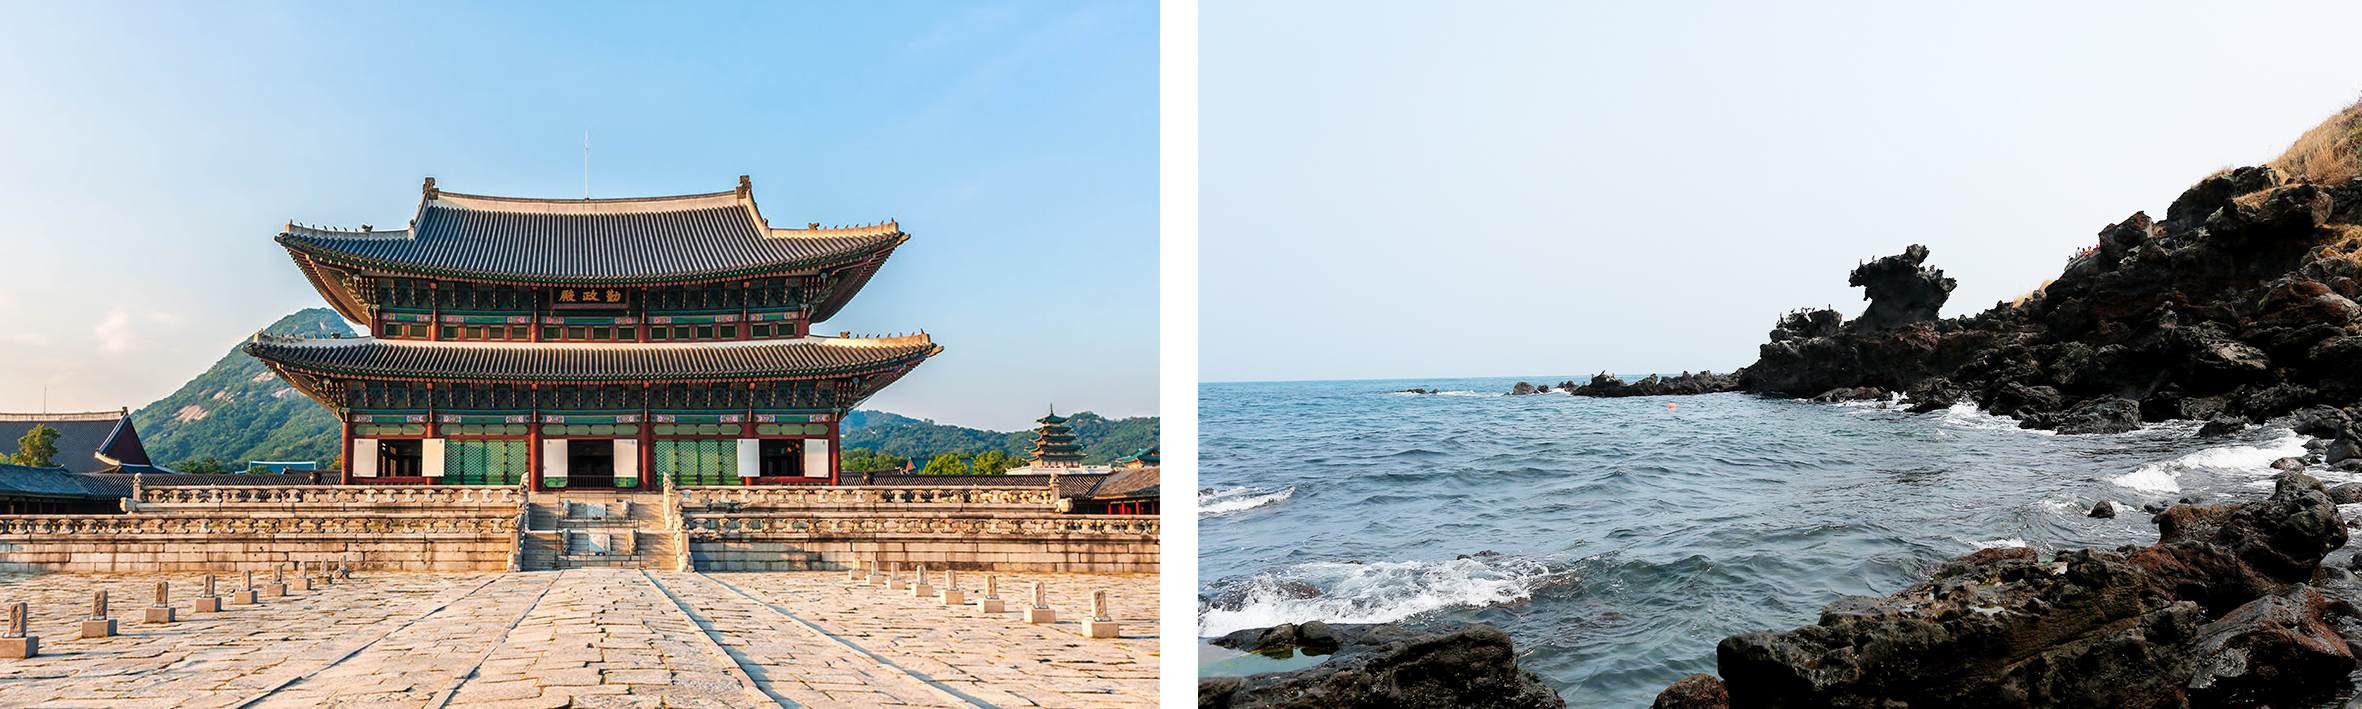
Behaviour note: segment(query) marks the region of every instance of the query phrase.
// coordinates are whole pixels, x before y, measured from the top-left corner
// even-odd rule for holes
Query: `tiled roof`
[[[674,197],[584,200],[520,199],[446,193],[429,189],[410,228],[398,230],[330,230],[290,225],[277,239],[290,249],[328,261],[391,271],[463,278],[544,283],[676,282],[860,263],[863,271],[848,275],[862,281],[875,264],[907,238],[892,221],[871,226],[824,229],[770,229],[763,221],[746,186],[737,191]]]
[[[20,495],[46,497],[79,497],[90,498],[123,497],[128,495],[128,483],[119,484],[93,476],[80,474],[61,468],[41,468],[4,464],[0,464],[0,495]]]
[[[1159,497],[1160,467],[1149,467],[1121,469],[1111,474],[1098,485],[1088,496],[1095,498]]]
[[[830,375],[914,365],[942,350],[923,335],[887,338],[810,337],[782,340],[717,343],[649,344],[433,342],[364,338],[289,339],[258,335],[242,349],[276,367],[289,367],[317,375],[484,381],[624,381],[731,380]]]
[[[52,460],[72,472],[87,473],[109,469],[119,465],[147,465],[151,463],[128,416],[120,411],[52,414],[0,413],[0,454],[14,454],[17,450],[16,441],[37,426],[46,425],[60,433],[55,443],[59,453]]]

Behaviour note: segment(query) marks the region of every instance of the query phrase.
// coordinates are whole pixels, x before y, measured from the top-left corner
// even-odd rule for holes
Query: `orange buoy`
[[[1671,403],[1669,403],[1666,405],[1668,409],[1675,409],[1678,405]]]

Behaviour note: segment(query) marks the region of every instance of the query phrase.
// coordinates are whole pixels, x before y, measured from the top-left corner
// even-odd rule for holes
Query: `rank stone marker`
[[[1088,636],[1094,638],[1113,638],[1120,637],[1119,624],[1113,621],[1109,614],[1106,590],[1093,590],[1091,610],[1091,620],[1088,625]]]
[[[309,562],[298,561],[296,565],[296,577],[293,583],[293,590],[309,592],[313,587],[313,582],[311,577],[307,572]]]
[[[93,592],[91,616],[81,622],[81,638],[100,638],[114,636],[116,628],[115,620],[107,617],[108,611],[107,591],[102,589]]]
[[[1040,581],[1033,581],[1032,586],[1032,607],[1028,608],[1025,613],[1026,622],[1033,624],[1052,624],[1056,622],[1056,614],[1047,604],[1044,584]]]
[[[902,566],[900,562],[896,562],[892,565],[892,569],[887,579],[886,586],[887,590],[892,591],[906,590],[907,585],[900,575],[902,571]]]
[[[997,575],[988,575],[985,588],[985,597],[979,601],[979,611],[988,614],[997,614],[1006,612],[1005,602],[997,596]]]
[[[38,637],[28,634],[28,605],[19,601],[8,606],[6,634],[0,636],[0,654],[17,659],[31,658],[38,655]]]
[[[151,624],[166,624],[176,622],[176,609],[169,604],[169,581],[158,581],[155,585],[155,601],[153,605],[145,610],[144,622]]]
[[[916,583],[911,589],[911,596],[922,598],[930,598],[934,596],[934,587],[929,584],[925,564],[917,565],[916,574]]]
[[[286,597],[288,588],[284,578],[283,567],[274,567],[272,581],[263,586],[263,595],[275,598],[281,598]]]
[[[196,598],[193,605],[193,612],[206,613],[213,613],[220,612],[222,605],[222,600],[216,593],[215,578],[214,574],[204,574],[203,579],[203,589],[201,595]]]
[[[253,572],[249,569],[245,574],[245,590],[234,591],[229,602],[234,605],[254,605],[259,603],[258,593],[254,585]]]
[[[846,570],[846,581],[853,582],[860,580],[861,574],[861,563],[856,559],[849,564]]]
[[[940,593],[942,606],[961,606],[966,604],[963,592],[958,586],[956,571],[947,569],[945,573],[945,585]]]

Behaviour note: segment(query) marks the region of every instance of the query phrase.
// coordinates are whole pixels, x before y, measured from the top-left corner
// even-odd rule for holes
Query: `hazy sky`
[[[1857,316],[1865,304],[1845,276],[1858,262],[1926,243],[1932,264],[1960,282],[1944,315],[1974,314],[2038,286],[2107,225],[2143,209],[2156,218],[2181,190],[2221,167],[2267,162],[2362,90],[2362,4],[1762,3],[1381,3],[1208,1],[1201,9],[1200,379],[1215,381],[1481,376],[1569,377],[1600,371],[1731,370],[1748,364],[1782,312],[1827,305]]]
[[[51,411],[139,407],[169,393],[255,330],[294,310],[326,305],[271,238],[287,220],[338,226],[400,225],[414,213],[423,176],[456,193],[571,198],[582,195],[584,130],[591,131],[594,197],[722,192],[750,174],[765,215],[780,224],[899,222],[913,236],[850,306],[814,330],[879,333],[927,330],[948,350],[864,406],[970,426],[1021,429],[1047,405],[1119,416],[1156,413],[1157,20],[1155,7],[1132,2],[864,3],[0,3],[0,254],[0,411],[38,410],[46,384]]]

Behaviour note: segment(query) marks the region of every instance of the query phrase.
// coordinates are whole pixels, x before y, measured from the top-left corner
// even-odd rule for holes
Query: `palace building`
[[[893,222],[847,228],[772,228],[757,209],[747,177],[733,191],[685,196],[617,199],[523,199],[442,192],[428,177],[415,217],[404,229],[331,230],[289,224],[277,239],[324,298],[348,320],[366,324],[371,334],[356,338],[290,339],[257,334],[243,349],[343,419],[345,443],[341,479],[347,484],[517,485],[530,482],[535,489],[661,489],[666,479],[682,485],[837,484],[839,424],[847,411],[943,349],[924,334],[889,337],[822,336],[812,330],[844,307],[907,237]]]

